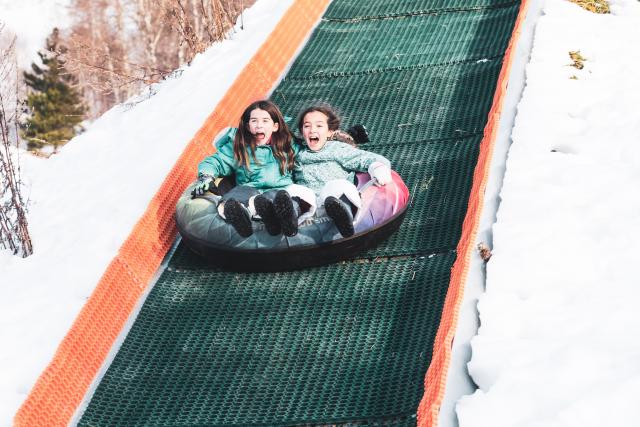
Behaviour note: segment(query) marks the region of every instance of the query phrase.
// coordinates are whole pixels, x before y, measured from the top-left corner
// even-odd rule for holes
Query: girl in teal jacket
[[[283,115],[275,104],[267,100],[260,100],[249,105],[242,114],[237,129],[232,128],[216,141],[217,152],[203,160],[198,167],[198,179],[193,192],[194,197],[203,195],[216,178],[235,175],[237,186],[223,196],[218,208],[220,215],[233,225],[237,232],[245,238],[253,234],[251,218],[256,212],[253,203],[255,196],[269,189],[265,195],[271,200],[278,189],[286,188],[294,193],[292,175],[295,154],[291,134],[286,125]]]

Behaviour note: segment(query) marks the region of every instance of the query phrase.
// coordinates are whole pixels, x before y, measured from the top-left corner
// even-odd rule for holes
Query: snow
[[[456,425],[456,415],[461,427],[635,425],[640,413],[634,397],[640,385],[640,319],[635,308],[640,292],[633,265],[639,254],[640,203],[635,186],[640,180],[640,124],[638,70],[640,54],[634,43],[640,39],[640,1],[611,0],[612,15],[594,15],[564,0],[533,1],[514,66],[491,173],[478,240],[489,243],[494,255],[485,267],[475,256],[461,315],[441,425]],[[0,343],[0,425],[7,425],[53,354],[95,285],[183,149],[293,0],[260,0],[244,16],[245,29],[196,58],[179,76],[154,86],[155,96],[142,96],[105,114],[49,160],[24,155],[20,157],[30,202],[29,218],[36,254],[24,260],[0,251]],[[17,17],[11,27],[40,40],[31,49],[39,49],[50,29],[37,35]],[[0,18],[22,16],[11,2],[0,0]],[[570,67],[569,51],[578,51],[587,59],[583,70]],[[463,373],[470,356],[469,373],[478,390]],[[476,335],[476,300],[481,325]]]
[[[500,192],[505,171],[505,162],[511,143],[511,134],[517,109],[525,84],[525,68],[529,60],[536,23],[542,11],[542,2],[530,1],[527,9],[527,13],[521,27],[521,32],[514,50],[511,68],[491,160],[489,166],[489,173],[484,194],[483,208],[480,218],[475,244],[482,242],[489,247],[493,246],[492,227],[496,220],[496,211],[500,202]],[[452,351],[444,398],[441,406],[438,427],[458,427],[458,422],[455,407],[461,397],[472,393],[478,388],[469,376],[467,365],[471,357],[471,338],[476,335],[479,324],[477,306],[479,297],[484,293],[486,276],[486,264],[477,252],[472,252],[468,275],[466,280],[464,293],[459,312],[459,318],[452,346]]]
[[[478,305],[481,327],[472,341],[472,356],[468,370],[479,389],[456,404],[461,427],[493,426],[637,426],[640,410],[634,397],[640,384],[640,321],[636,310],[640,284],[633,271],[640,252],[640,201],[636,187],[640,181],[640,113],[637,107],[640,93],[637,76],[640,52],[632,47],[640,37],[640,3],[635,0],[611,0],[611,15],[595,15],[563,0],[547,0],[538,21],[530,61],[526,68],[526,86],[517,112],[496,221],[493,227],[493,256],[487,265],[486,290]],[[570,66],[569,51],[579,51],[586,59],[582,71]]]
[[[30,69],[31,62],[38,60],[37,51],[44,48],[46,39],[51,33],[54,27],[64,27],[68,25],[69,21],[67,10],[70,0],[0,0],[0,21],[6,24],[8,30],[15,34],[19,35],[16,47],[20,67],[24,69]]]
[[[237,26],[231,39],[215,45],[199,56],[179,76],[154,86],[155,95],[139,97],[122,106],[115,107],[93,123],[87,131],[70,142],[57,154],[46,160],[22,154],[22,170],[30,202],[28,220],[36,254],[26,259],[14,257],[7,251],[0,251],[0,340],[3,344],[0,357],[0,425],[10,425],[13,416],[40,374],[51,360],[57,347],[100,278],[180,154],[246,64],[273,29],[293,0],[261,0],[244,13],[244,31]]]

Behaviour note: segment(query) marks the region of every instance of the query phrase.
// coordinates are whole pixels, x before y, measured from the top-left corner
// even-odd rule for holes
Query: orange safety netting
[[[522,1],[509,44],[506,50],[487,124],[485,128],[478,159],[474,172],[473,182],[463,226],[461,238],[457,246],[458,257],[452,268],[450,282],[434,346],[433,355],[425,379],[425,392],[418,409],[418,426],[436,426],[441,405],[444,397],[453,341],[456,329],[459,311],[464,295],[464,288],[472,253],[474,249],[484,198],[484,194],[489,174],[489,169],[499,125],[513,59],[528,7],[528,0]]]
[[[297,0],[288,10],[258,52],[245,67],[201,128],[187,146],[114,259],[107,268],[94,291],[58,348],[53,359],[41,375],[14,418],[15,425],[29,427],[67,425],[81,402],[140,297],[175,240],[176,230],[173,216],[176,203],[184,188],[194,179],[197,163],[213,150],[211,142],[214,136],[227,126],[235,125],[243,110],[250,102],[266,97],[278,81],[328,5],[329,0]]]

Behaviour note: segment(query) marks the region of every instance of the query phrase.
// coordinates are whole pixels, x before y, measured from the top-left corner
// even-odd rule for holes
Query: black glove
[[[198,180],[191,194],[192,198],[204,195],[208,190],[209,192],[209,188],[214,182],[214,177],[210,175],[206,174],[198,174]]]
[[[370,141],[369,136],[367,130],[364,125],[358,124],[348,128],[347,133],[352,136],[356,144],[361,144],[366,143]]]

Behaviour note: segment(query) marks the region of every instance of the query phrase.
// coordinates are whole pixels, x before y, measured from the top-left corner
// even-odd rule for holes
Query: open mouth
[[[309,142],[314,143],[315,143],[319,142],[319,138],[317,137],[309,137]]]
[[[263,140],[265,137],[265,133],[259,132],[254,135],[257,140]]]

